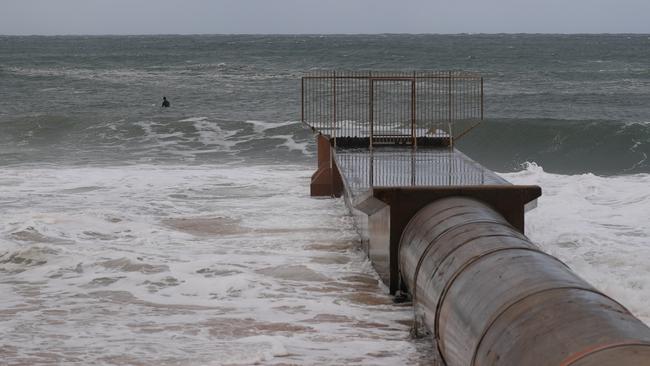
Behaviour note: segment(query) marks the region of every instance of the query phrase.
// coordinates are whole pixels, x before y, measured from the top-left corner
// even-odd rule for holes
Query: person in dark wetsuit
[[[166,108],[169,107],[170,107],[170,103],[165,96],[164,98],[163,96],[163,100],[161,108],[162,107]]]

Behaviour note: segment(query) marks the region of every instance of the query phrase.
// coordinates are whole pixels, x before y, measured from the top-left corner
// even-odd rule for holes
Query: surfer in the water
[[[165,96],[164,98],[163,96],[163,100],[161,108],[162,107],[166,108],[169,107],[170,107],[170,103]]]

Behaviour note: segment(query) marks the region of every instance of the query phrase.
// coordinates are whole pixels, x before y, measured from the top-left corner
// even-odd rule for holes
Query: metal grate
[[[472,160],[456,149],[434,148],[413,150],[396,147],[372,150],[364,149],[337,149],[335,155],[337,165],[347,182],[348,186],[353,192],[366,190],[371,187],[428,187],[498,185],[509,184],[505,180]]]
[[[410,72],[313,71],[302,77],[302,121],[314,130],[331,136],[336,144],[356,146],[371,146],[379,144],[451,145],[483,120],[483,79],[477,74],[462,71]]]

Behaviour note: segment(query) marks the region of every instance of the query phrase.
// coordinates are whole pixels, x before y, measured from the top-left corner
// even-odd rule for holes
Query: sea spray
[[[534,184],[543,187],[543,194],[538,200],[538,207],[526,215],[526,234],[545,251],[561,259],[591,284],[611,297],[619,301],[644,322],[650,325],[650,310],[647,305],[650,301],[650,267],[647,262],[650,255],[650,174],[623,175],[614,177],[602,177],[591,174],[565,175],[547,173],[537,164],[529,163],[523,171],[502,175],[514,184]]]

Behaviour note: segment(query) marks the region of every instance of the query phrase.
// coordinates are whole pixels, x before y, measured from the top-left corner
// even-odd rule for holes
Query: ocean
[[[358,234],[342,200],[309,198],[309,180],[316,163],[313,134],[300,123],[300,77],[309,70],[470,70],[485,77],[485,123],[457,143],[461,151],[516,184],[538,184],[544,189],[537,208],[526,215],[526,235],[605,293],[617,299],[641,319],[650,324],[650,160],[650,35],[460,35],[252,35],[0,37],[0,360],[0,364],[211,365],[284,364],[429,364],[434,352],[428,340],[409,337],[412,308],[393,303],[359,246]],[[171,108],[160,109],[163,95],[171,101]]]

